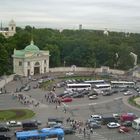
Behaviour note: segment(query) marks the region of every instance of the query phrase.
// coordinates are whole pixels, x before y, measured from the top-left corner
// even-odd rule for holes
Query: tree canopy
[[[40,49],[45,50],[50,50],[50,67],[59,67],[64,65],[69,66],[73,65],[85,67],[93,67],[108,66],[111,68],[127,70],[133,67],[134,61],[130,55],[130,51],[138,55],[138,64],[140,59],[139,53],[140,55],[140,34],[130,33],[126,35],[125,33],[121,32],[109,32],[108,36],[103,34],[103,31],[91,30],[64,30],[60,33],[59,30],[51,29],[46,28],[40,29],[33,28],[28,25],[23,29],[17,26],[17,33],[13,37],[7,38],[0,34],[0,75],[12,73],[12,56],[14,48],[19,49],[24,49],[30,42],[33,37],[35,43]],[[116,59],[116,52],[119,55]]]

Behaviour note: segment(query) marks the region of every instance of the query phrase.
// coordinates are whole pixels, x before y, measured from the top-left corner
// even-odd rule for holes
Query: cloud
[[[13,18],[19,25],[18,26],[22,25],[33,24],[39,26],[48,25],[53,28],[59,28],[60,26],[64,28],[72,28],[76,25],[78,28],[78,24],[83,24],[83,27],[87,28],[98,29],[109,28],[107,29],[123,30],[136,31],[140,30],[140,1],[136,0],[6,0],[2,1],[2,0],[0,2],[0,6],[1,20],[8,21]]]

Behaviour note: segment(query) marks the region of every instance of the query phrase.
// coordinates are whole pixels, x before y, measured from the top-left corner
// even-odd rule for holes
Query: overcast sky
[[[3,23],[5,27],[12,18],[16,21],[17,26],[21,26],[23,27],[27,25],[29,25],[37,27],[58,28],[62,28],[77,29],[80,23],[81,24],[82,24],[84,29],[102,29],[106,28],[110,30],[126,31],[133,32],[140,32],[140,0],[0,0],[0,16],[2,23]]]

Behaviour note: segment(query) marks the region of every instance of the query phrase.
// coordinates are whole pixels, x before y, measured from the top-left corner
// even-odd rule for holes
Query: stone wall
[[[0,88],[3,88],[5,84],[6,84],[12,81],[15,74],[7,76],[3,76],[1,80],[0,81]]]
[[[57,67],[55,68],[51,68],[50,67],[49,72],[53,72],[51,73],[56,72],[90,72],[101,73],[102,71],[102,69],[100,68],[95,68],[81,67],[74,67],[76,68],[70,67]],[[125,74],[125,71],[113,69],[109,69],[108,72],[108,73],[112,74],[116,74],[121,75]]]

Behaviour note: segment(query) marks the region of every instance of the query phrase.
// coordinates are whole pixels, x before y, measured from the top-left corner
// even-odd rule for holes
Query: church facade
[[[49,51],[45,51],[41,50],[35,45],[34,44],[33,39],[30,44],[31,45],[26,46],[23,50],[16,50],[15,48],[14,53],[12,56],[13,58],[13,66],[14,70],[13,70],[15,74],[23,76],[30,76],[38,74],[43,74],[47,72],[49,72]]]
[[[15,24],[14,20],[11,20],[9,23],[9,27],[8,25],[7,30],[3,29],[2,24],[1,26],[0,33],[6,37],[7,38],[13,36],[16,32],[16,22]]]

